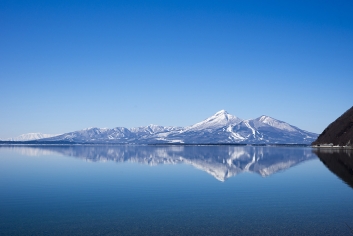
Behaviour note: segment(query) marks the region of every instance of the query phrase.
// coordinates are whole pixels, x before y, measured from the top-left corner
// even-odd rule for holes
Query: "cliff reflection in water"
[[[351,187],[353,188],[353,150],[349,149],[322,148],[320,149],[314,150],[314,152],[324,164],[327,168],[341,179]]]
[[[175,164],[184,163],[189,164],[210,174],[220,181],[224,181],[228,178],[244,172],[250,172],[257,173],[264,177],[289,168],[304,161],[316,158],[316,155],[312,152],[310,148],[296,148],[237,146],[49,146],[15,147],[10,148],[27,155],[46,155],[50,153],[59,153],[66,156],[70,156],[94,162],[103,161],[128,162],[142,163],[150,165],[167,164]]]

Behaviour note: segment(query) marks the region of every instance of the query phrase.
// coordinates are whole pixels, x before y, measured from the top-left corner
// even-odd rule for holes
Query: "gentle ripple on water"
[[[194,147],[190,148],[160,147],[100,147],[62,147],[0,148],[0,235],[349,235],[349,230],[345,223],[353,227],[353,190],[323,165],[310,148],[223,147]],[[260,176],[261,170],[277,170],[266,177]],[[220,176],[227,176],[228,172],[233,175],[224,179],[219,180]]]

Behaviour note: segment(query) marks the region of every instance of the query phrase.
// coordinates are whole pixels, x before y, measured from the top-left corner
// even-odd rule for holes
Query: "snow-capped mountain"
[[[270,143],[293,144],[301,143],[305,144],[309,144],[311,140],[315,139],[318,135],[316,134],[302,130],[296,127],[282,121],[277,120],[273,118],[266,116],[262,116],[258,118],[250,120],[245,120],[234,126],[229,127],[229,131],[232,135],[232,139],[236,142],[259,143]]]
[[[18,136],[14,138],[10,138],[5,140],[6,141],[28,141],[35,140],[57,136],[57,134],[52,134],[34,133],[26,133],[28,134],[23,134]]]
[[[111,141],[118,141],[122,143],[125,143],[135,139],[136,135],[128,129],[123,127],[117,127],[112,129],[106,128],[100,128],[93,127],[81,130],[67,133],[57,136],[40,140],[49,141],[66,141],[82,143],[88,143],[86,142],[95,143],[103,143]]]
[[[210,117],[202,121],[191,126],[185,128],[179,132],[174,132],[169,134],[166,138],[167,141],[172,140],[175,142],[188,143],[228,143],[233,141],[229,139],[229,132],[227,132],[227,128],[233,125],[240,123],[243,120],[239,118],[230,114],[226,110],[221,110]]]
[[[167,126],[169,127],[155,125],[151,124],[151,125],[143,127],[137,127],[129,129],[131,132],[135,134],[136,139],[143,143],[145,142],[148,143],[151,141],[155,142],[159,142],[165,140],[167,136],[173,133],[177,133],[182,132],[184,128],[182,127],[177,127]]]
[[[65,141],[81,143],[148,143],[159,142],[159,140],[163,140],[168,135],[174,132],[179,132],[184,128],[176,127],[167,127],[154,125],[150,125],[145,127],[137,127],[129,129],[122,127],[117,127],[112,129],[106,128],[97,128],[95,127],[67,133],[57,136],[51,138],[41,139],[43,141]]]
[[[255,119],[245,120],[229,115],[226,111],[220,111],[213,116],[178,133],[172,133],[167,137],[172,140],[181,140],[185,143],[235,143],[258,144],[308,144],[318,136],[317,134],[305,131],[282,121],[277,120],[268,116],[262,116]],[[204,128],[199,129],[200,126]],[[230,116],[233,119],[229,119]],[[214,122],[216,120],[219,122]]]
[[[148,144],[171,143],[200,144],[235,143],[252,144],[309,144],[317,138],[317,134],[302,130],[285,122],[266,116],[262,116],[255,119],[243,120],[226,112],[225,110],[221,110],[210,117],[200,122],[188,127],[169,127],[154,125],[132,128],[117,127],[112,129],[104,128],[90,128],[63,134],[48,138],[41,138],[40,141],[62,141],[80,143],[108,143],[131,144]]]
[[[202,131],[210,129],[210,130],[214,130],[220,128],[231,125],[234,125],[239,123],[243,120],[231,114],[224,110],[221,110],[205,120],[188,127],[185,128],[184,132],[198,131]]]

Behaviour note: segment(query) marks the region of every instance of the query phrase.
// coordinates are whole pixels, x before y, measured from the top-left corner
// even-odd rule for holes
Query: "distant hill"
[[[330,144],[342,146],[353,146],[353,107],[351,107],[351,108],[329,125],[319,136],[316,141],[313,142],[312,145],[317,145]]]
[[[59,135],[57,134],[52,134],[34,133],[26,133],[28,134],[23,134],[14,138],[10,138],[3,141],[27,141],[36,140],[40,139],[53,137]]]

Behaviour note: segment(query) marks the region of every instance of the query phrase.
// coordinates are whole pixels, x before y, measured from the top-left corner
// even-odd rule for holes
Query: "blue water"
[[[353,189],[325,166],[310,148],[292,147],[175,146],[58,146],[20,147],[0,147],[0,235],[351,235],[349,227],[353,228]]]

